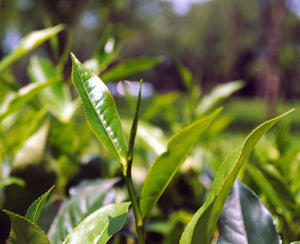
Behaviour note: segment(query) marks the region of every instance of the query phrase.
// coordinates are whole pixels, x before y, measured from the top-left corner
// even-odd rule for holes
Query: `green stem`
[[[138,201],[137,200],[135,191],[134,186],[132,181],[131,170],[132,161],[130,160],[129,159],[127,166],[127,172],[125,176],[127,188],[128,189],[129,197],[131,201],[136,225],[136,230],[139,244],[145,244],[145,240],[144,225],[143,221],[141,217],[140,212],[138,205]]]

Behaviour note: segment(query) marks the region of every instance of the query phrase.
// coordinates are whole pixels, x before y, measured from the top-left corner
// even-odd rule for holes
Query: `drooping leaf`
[[[215,175],[213,183],[208,196],[205,202],[199,210],[195,214],[185,229],[184,233],[182,235],[180,243],[183,244],[195,243],[208,244],[215,228],[218,219],[220,215],[225,202],[229,194],[233,184],[241,168],[256,144],[259,140],[274,124],[294,110],[287,112],[287,113],[265,122],[252,131],[246,139],[241,148],[234,150],[224,162],[219,167]]]
[[[127,154],[122,132],[120,120],[113,98],[105,84],[94,74],[82,65],[72,53],[71,55],[73,64],[72,75],[72,79],[84,105],[89,124],[92,130],[98,138],[110,151],[122,165],[125,173],[126,171],[126,160]]]
[[[26,213],[25,218],[26,218],[35,224],[37,224],[41,213],[44,205],[54,186],[52,186],[46,193],[41,196],[31,204],[31,205],[28,209]]]
[[[50,242],[45,233],[36,225],[24,217],[6,210],[2,210],[9,215],[11,222],[11,230],[9,238],[9,243],[14,244],[50,244]]]
[[[204,133],[220,111],[220,109],[203,119],[195,122],[180,131],[173,136],[169,141],[166,151],[157,158],[150,169],[147,175],[141,192],[140,203],[141,213],[144,219],[146,218],[176,173],[184,161],[188,153],[194,144],[198,141],[200,136]]]
[[[116,182],[116,180],[98,180],[96,181],[90,182],[87,184],[83,182],[82,184],[77,187],[72,189],[70,192],[72,194],[71,198],[66,200],[62,207],[60,208],[59,212],[52,223],[48,232],[48,236],[52,244],[59,244],[63,242],[69,232],[73,230],[84,218],[104,205],[114,202],[115,193],[112,187]]]
[[[80,223],[66,238],[63,243],[66,244],[90,243],[99,244],[104,244],[110,239],[112,235],[121,230],[124,224],[127,217],[128,209],[131,203],[129,202],[120,203],[110,204],[99,209],[91,214]]]
[[[0,73],[6,68],[20,58],[25,55],[32,50],[42,43],[58,33],[64,29],[64,25],[58,25],[53,27],[42,30],[32,32],[24,37],[16,48],[1,60],[0,65]]]
[[[105,72],[101,77],[104,82],[110,81],[114,81],[122,79],[134,74],[144,71],[153,67],[157,65],[163,61],[164,60],[160,57],[142,57],[138,58],[135,58],[124,62],[119,64]]]
[[[8,115],[26,104],[31,99],[39,93],[44,89],[57,81],[55,78],[44,83],[42,83],[30,84],[22,88],[16,93],[10,93],[6,99],[5,98],[5,103],[0,109],[0,122]]]
[[[71,118],[76,108],[76,104],[72,102],[70,90],[68,89],[67,85],[62,82],[62,74],[56,69],[51,61],[47,59],[42,59],[37,57],[33,57],[30,61],[28,72],[32,83],[44,83],[50,80],[55,79],[59,81],[44,89],[41,93],[40,98],[44,104],[46,104],[50,112],[62,122],[68,122]]]
[[[219,221],[219,235],[218,244],[238,244],[242,243],[255,244],[259,243],[262,244],[266,244],[273,243],[271,244],[281,243],[271,214],[256,195],[256,194],[238,180],[236,180],[223,208]]]

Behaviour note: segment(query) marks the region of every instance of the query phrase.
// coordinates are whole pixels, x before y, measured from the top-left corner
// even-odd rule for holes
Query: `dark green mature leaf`
[[[62,122],[68,122],[71,118],[76,108],[75,103],[72,102],[71,94],[66,84],[62,83],[62,74],[58,71],[50,60],[34,57],[30,59],[30,64],[28,68],[28,72],[32,83],[44,83],[50,80],[55,79],[59,81],[53,84],[42,91],[40,98],[42,102],[46,105],[50,112]]]
[[[99,244],[103,244],[107,242],[111,237],[115,233],[122,229],[123,226],[127,217],[128,209],[131,203],[129,202],[120,203],[110,204],[101,208],[90,215],[81,222],[67,237],[63,243],[66,244],[90,243]]]
[[[54,186],[52,186],[46,193],[41,196],[36,200],[32,203],[32,204],[28,209],[26,213],[25,218],[29,220],[35,224],[37,224],[41,213],[44,205]]]
[[[187,226],[181,238],[180,244],[199,243],[208,244],[215,228],[217,221],[234,182],[242,166],[259,140],[271,127],[281,119],[294,110],[287,112],[287,113],[265,122],[252,131],[246,139],[242,147],[234,151],[230,155],[220,166],[217,171],[210,191],[208,197],[202,207],[195,214]]]
[[[52,79],[47,82],[44,83],[30,84],[22,88],[16,93],[11,93],[8,98],[7,96],[4,106],[0,109],[0,122],[8,115],[13,112],[17,110],[21,107],[25,105],[27,102],[44,89],[52,84],[57,81],[56,79]]]
[[[32,50],[45,41],[58,33],[64,29],[64,25],[57,25],[57,26],[38,31],[35,31],[31,33],[24,37],[16,48],[1,60],[0,65],[0,73],[6,68],[20,58],[25,55]]]
[[[90,182],[86,185],[85,183],[77,187],[71,191],[72,197],[66,201],[60,209],[58,213],[50,227],[48,234],[49,238],[53,244],[59,244],[63,242],[69,232],[71,231],[87,216],[98,209],[105,204],[111,203],[114,201],[115,193],[112,187],[116,182],[116,180],[97,180],[99,181]]]
[[[89,124],[92,130],[98,138],[110,151],[123,166],[124,174],[126,171],[126,159],[127,155],[126,148],[123,137],[121,124],[114,100],[105,84],[94,74],[89,70],[83,66],[73,54],[71,54],[73,63],[72,78],[75,86],[81,98],[84,105]]]
[[[107,71],[101,76],[103,81],[105,82],[110,81],[121,80],[119,79],[125,78],[129,76],[149,69],[157,65],[163,61],[163,58],[159,57],[142,57],[138,58],[135,58],[124,62],[112,68]]]
[[[39,227],[22,216],[18,215],[6,210],[2,210],[9,215],[11,222],[11,230],[9,238],[9,243],[14,244],[50,244],[50,242],[46,235]]]
[[[195,122],[183,129],[177,133],[170,139],[167,147],[167,151],[160,155],[153,164],[148,173],[143,186],[141,193],[140,203],[141,213],[144,219],[146,218],[176,173],[184,161],[188,153],[194,144],[198,141],[200,136],[204,133],[220,111],[220,109],[215,112],[209,116],[205,118]]]
[[[238,180],[236,180],[223,208],[219,221],[219,235],[218,244],[238,244],[242,243],[255,244],[259,243],[262,244],[267,244],[271,243],[273,244],[280,243],[280,241],[272,216],[260,200],[255,193]]]

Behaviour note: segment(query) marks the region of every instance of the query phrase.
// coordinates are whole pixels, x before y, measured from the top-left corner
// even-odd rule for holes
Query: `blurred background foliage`
[[[78,0],[0,0],[0,206],[22,215],[32,201],[56,183],[54,195],[47,210],[54,216],[62,201],[69,197],[71,187],[86,179],[119,177],[122,173],[119,165],[97,141],[88,128],[80,102],[70,82],[71,65],[69,55],[71,51],[106,82],[116,99],[126,139],[134,112],[135,98],[131,96],[136,90],[136,82],[118,82],[123,80],[136,81],[143,78],[145,82],[140,121],[135,152],[134,179],[138,186],[142,184],[147,170],[157,155],[163,152],[168,138],[182,127],[207,114],[226,102],[222,113],[190,155],[167,191],[160,200],[147,228],[149,243],[178,243],[178,234],[206,197],[214,172],[227,155],[240,143],[249,130],[267,118],[294,107],[299,108],[300,82],[300,3],[296,0],[213,0],[209,1],[117,0],[86,1]],[[240,176],[261,198],[274,216],[281,235],[287,243],[300,239],[299,222],[300,191],[299,184],[300,180],[299,141],[300,111],[298,108],[290,117],[292,122],[286,121],[264,138]],[[24,36],[33,31],[53,27],[44,42],[33,46],[29,55],[19,53],[8,62],[3,60],[12,54]],[[0,212],[0,242],[6,239],[9,232],[9,218]],[[122,180],[117,186],[111,201],[127,199]],[[46,233],[52,221],[46,217],[42,220]]]

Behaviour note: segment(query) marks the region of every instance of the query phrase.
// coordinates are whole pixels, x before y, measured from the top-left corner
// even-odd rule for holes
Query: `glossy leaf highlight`
[[[145,218],[147,217],[152,209],[155,205],[162,194],[184,161],[188,153],[194,144],[198,141],[200,136],[204,133],[220,111],[220,109],[203,119],[195,122],[180,131],[173,136],[169,141],[166,151],[157,158],[150,169],[146,177],[141,193],[140,202],[140,206],[142,217]]]
[[[271,243],[273,244],[280,243],[280,241],[272,216],[260,200],[255,193],[238,180],[236,180],[223,208],[219,221],[219,238],[217,242],[219,244],[238,244],[242,243],[255,244],[259,243],[262,244],[267,244]]]
[[[239,171],[247,159],[254,147],[262,136],[276,123],[291,112],[292,110],[287,113],[265,122],[252,131],[246,139],[242,147],[235,150],[229,156],[219,167],[215,175],[213,183],[208,196],[205,202],[199,210],[195,214],[186,227],[180,241],[181,244],[197,243],[204,244],[208,244],[210,240],[223,207]]]
[[[125,222],[130,204],[128,201],[123,203],[118,203],[112,204],[105,206],[94,212],[82,221],[67,237],[63,243],[66,244],[91,243],[98,244],[104,244],[110,239],[112,235],[121,230]]]
[[[100,141],[101,141],[123,166],[124,172],[126,172],[126,160],[127,154],[122,132],[120,120],[113,98],[105,84],[101,80],[101,79],[94,74],[80,63],[73,53],[71,54],[73,63],[72,74],[72,80],[82,100],[90,127]]]

